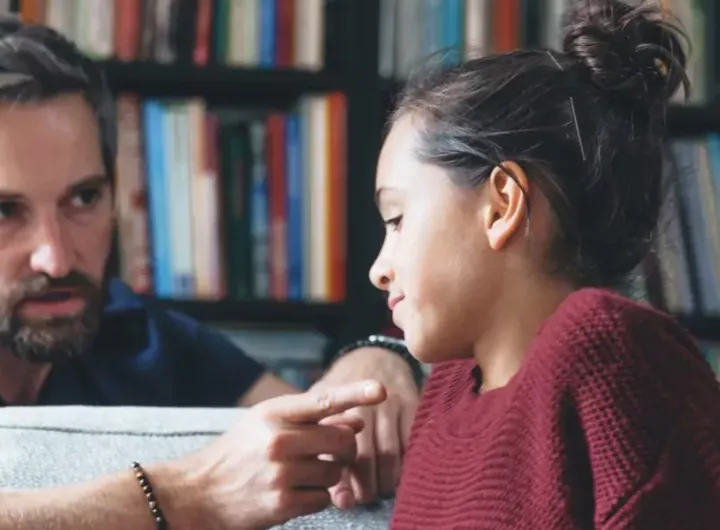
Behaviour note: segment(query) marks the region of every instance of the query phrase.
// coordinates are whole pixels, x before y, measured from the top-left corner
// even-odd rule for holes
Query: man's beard
[[[0,296],[0,348],[26,361],[36,363],[53,363],[83,355],[88,349],[98,331],[105,290],[105,282],[99,285],[83,273],[73,271],[64,278],[54,278],[41,274],[24,279]],[[30,319],[21,317],[19,310],[23,302],[42,296],[54,289],[72,290],[73,294],[82,298],[86,305],[79,314],[68,317],[53,317],[42,319]]]

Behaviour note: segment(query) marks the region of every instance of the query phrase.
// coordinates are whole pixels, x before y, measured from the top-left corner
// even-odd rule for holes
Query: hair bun
[[[578,0],[567,14],[563,50],[568,55],[588,67],[591,82],[599,88],[637,103],[652,105],[659,102],[666,103],[682,84],[687,98],[689,87],[686,71],[686,54],[682,46],[684,32],[670,23],[670,14],[655,6],[645,5],[634,7],[617,0]]]

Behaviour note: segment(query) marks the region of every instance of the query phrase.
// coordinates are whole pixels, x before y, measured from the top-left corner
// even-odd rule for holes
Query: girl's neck
[[[567,283],[549,279],[525,278],[525,282],[517,277],[514,282],[502,290],[502,294],[489,312],[489,321],[482,326],[482,333],[474,346],[474,356],[482,374],[482,390],[486,391],[505,386],[520,369],[532,341],[543,323],[559,306],[567,296],[575,289]]]

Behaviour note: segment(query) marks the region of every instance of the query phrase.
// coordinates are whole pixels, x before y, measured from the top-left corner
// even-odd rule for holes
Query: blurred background
[[[383,298],[369,284],[367,272],[381,244],[382,230],[373,200],[375,162],[383,139],[385,119],[403,79],[424,56],[438,50],[453,50],[447,60],[529,46],[559,47],[560,16],[571,0],[0,0],[0,11],[56,28],[102,64],[117,102],[118,129],[117,198],[120,216],[117,265],[124,280],[137,292],[155,295],[167,304],[227,333],[232,339],[292,383],[306,388],[329,362],[338,343],[388,329],[390,321]],[[720,12],[715,0],[655,0],[673,11],[692,37],[691,77],[694,90],[688,102],[679,97],[669,113],[668,200],[656,251],[633,279],[632,295],[672,312],[701,340],[708,358],[718,368],[720,336],[720,104],[715,103],[720,79],[714,32]]]

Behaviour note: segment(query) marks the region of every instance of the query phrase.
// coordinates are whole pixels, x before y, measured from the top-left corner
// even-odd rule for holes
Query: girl
[[[400,100],[378,165],[376,197],[388,233],[371,274],[374,284],[388,293],[388,303],[414,357],[435,365],[419,408],[405,461],[392,528],[464,528],[528,530],[575,529],[720,529],[720,388],[691,338],[668,316],[609,291],[622,281],[649,252],[659,216],[665,119],[669,97],[687,82],[681,36],[661,11],[648,6],[632,8],[616,0],[586,0],[572,8],[561,54],[545,50],[519,51],[476,59],[411,80]]]

